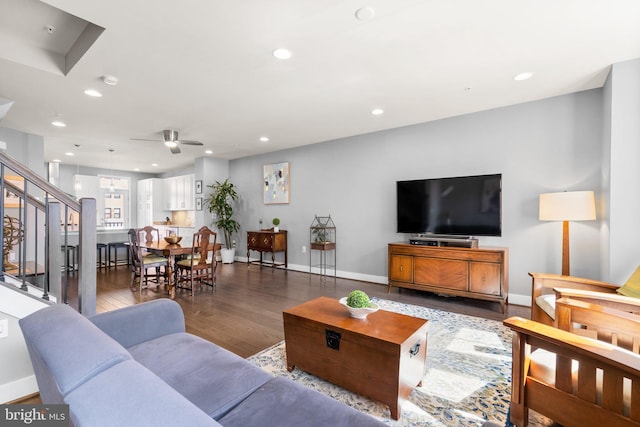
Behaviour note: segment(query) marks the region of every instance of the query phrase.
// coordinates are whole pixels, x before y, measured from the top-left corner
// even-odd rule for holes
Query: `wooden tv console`
[[[388,248],[388,294],[392,286],[427,291],[437,293],[499,302],[503,314],[508,300],[508,249],[499,247],[466,248],[412,245],[408,243],[389,243]]]

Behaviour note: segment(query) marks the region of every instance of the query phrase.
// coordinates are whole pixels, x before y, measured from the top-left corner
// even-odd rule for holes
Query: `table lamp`
[[[562,275],[570,275],[569,223],[569,221],[583,221],[596,219],[595,202],[594,191],[572,191],[570,192],[560,192],[539,194],[539,219],[542,221],[563,221],[562,260]]]

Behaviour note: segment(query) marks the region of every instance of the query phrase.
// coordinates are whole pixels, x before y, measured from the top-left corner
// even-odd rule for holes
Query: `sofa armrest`
[[[163,336],[175,333],[185,332],[185,324],[183,311],[177,302],[167,299],[159,299],[91,316],[90,320],[103,331],[126,348]]]
[[[97,327],[76,311],[66,304],[54,304],[33,313],[18,321],[25,340],[36,376],[42,402],[46,404],[61,403],[63,397],[95,376],[115,365],[132,358],[128,351],[112,339],[100,331]]]

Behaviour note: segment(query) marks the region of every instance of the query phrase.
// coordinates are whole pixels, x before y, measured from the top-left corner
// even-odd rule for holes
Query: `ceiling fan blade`
[[[173,147],[170,147],[170,150],[172,154],[177,154],[181,153],[181,152],[180,148],[177,145]]]
[[[161,142],[163,141],[151,139],[132,138],[130,138],[130,139],[130,140],[141,141],[148,141],[157,142]]]
[[[202,142],[193,140],[179,140],[179,142],[180,144],[196,146],[203,146],[204,144]]]

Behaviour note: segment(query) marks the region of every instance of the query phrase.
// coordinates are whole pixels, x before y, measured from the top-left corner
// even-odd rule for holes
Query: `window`
[[[130,192],[130,178],[126,177],[95,175],[75,175],[75,179],[76,185],[74,189],[77,198],[94,198],[96,201],[97,223],[98,228],[119,229],[127,229],[131,221]]]

